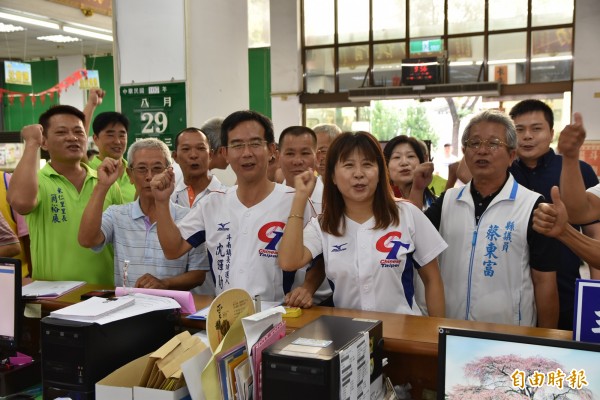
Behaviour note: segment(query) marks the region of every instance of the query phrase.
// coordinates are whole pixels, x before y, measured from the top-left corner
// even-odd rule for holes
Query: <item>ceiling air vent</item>
[[[482,83],[443,84],[410,86],[388,87],[373,87],[350,89],[347,95],[351,101],[362,101],[392,99],[428,99],[438,97],[482,96],[492,97],[500,95],[501,84],[497,82],[486,82]]]

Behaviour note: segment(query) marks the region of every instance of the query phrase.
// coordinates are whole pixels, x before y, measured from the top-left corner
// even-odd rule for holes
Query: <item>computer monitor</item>
[[[0,258],[0,360],[6,359],[7,357],[15,355],[17,349],[22,311],[21,289],[22,285],[21,274],[21,263],[19,259],[5,258]]]
[[[449,400],[463,398],[473,399],[546,398],[560,398],[585,399],[600,398],[600,345],[580,342],[563,340],[446,328],[440,328],[438,347],[438,391],[437,398]]]

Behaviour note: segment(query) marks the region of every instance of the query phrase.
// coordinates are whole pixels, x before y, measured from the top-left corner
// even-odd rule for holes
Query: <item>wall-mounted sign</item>
[[[410,40],[410,55],[436,54],[443,52],[443,44],[442,39],[438,38],[433,39],[422,39]]]
[[[600,141],[589,140],[585,141],[580,150],[580,159],[591,165],[596,175],[600,175]]]
[[[87,76],[82,77],[79,81],[79,88],[82,89],[87,89],[87,90],[95,88],[100,88],[99,79],[99,71],[97,70],[87,70]]]
[[[32,85],[31,69],[31,65],[27,63],[16,62],[12,61],[4,61],[5,77],[5,81],[7,84]]]
[[[186,127],[186,95],[184,82],[176,83],[161,83],[142,85],[120,86],[120,93],[122,113],[126,115],[130,122],[128,136],[128,144],[141,138],[154,137],[159,139],[166,143],[170,149],[174,150],[174,140],[177,133]]]

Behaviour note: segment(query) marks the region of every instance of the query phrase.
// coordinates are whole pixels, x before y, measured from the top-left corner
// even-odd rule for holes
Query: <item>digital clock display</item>
[[[405,59],[402,63],[402,83],[405,85],[416,85],[435,84],[440,83],[440,64],[438,63],[436,58],[422,58],[420,59]]]

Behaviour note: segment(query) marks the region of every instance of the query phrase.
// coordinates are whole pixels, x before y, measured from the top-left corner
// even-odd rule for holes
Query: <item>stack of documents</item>
[[[51,317],[62,319],[81,321],[94,321],[126,307],[132,306],[135,301],[134,297],[107,298],[92,297],[84,301],[72,305],[56,311],[51,312]]]
[[[188,319],[202,320],[206,320],[212,304],[194,313],[187,316]],[[261,301],[261,309],[263,310],[267,310],[281,305],[283,303],[279,302],[265,301]]]
[[[131,295],[110,299],[94,297],[87,300],[53,312],[49,316],[75,321],[96,323],[101,325],[142,314],[158,310],[179,309],[180,307],[179,303],[173,299],[169,298],[136,293]]]
[[[22,287],[22,296],[28,298],[56,298],[78,287],[83,286],[86,282],[78,281],[35,281]]]

